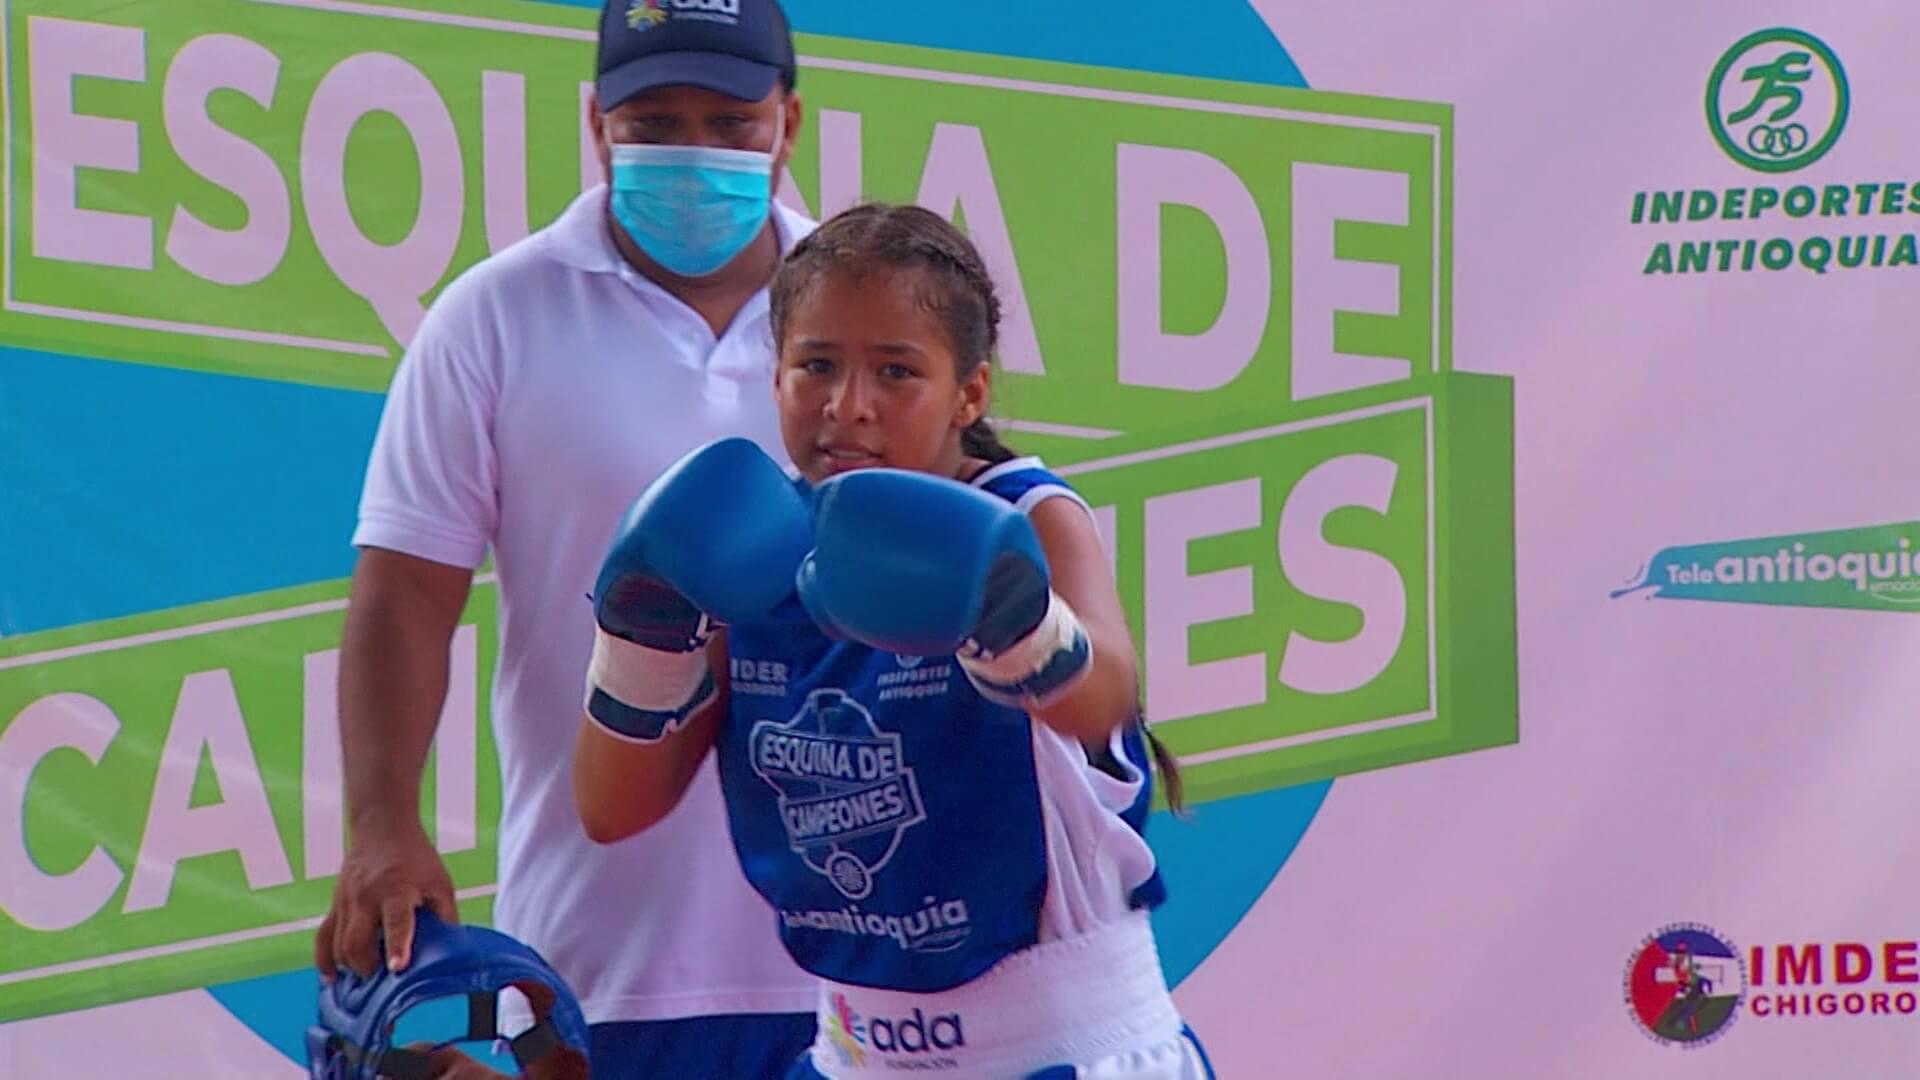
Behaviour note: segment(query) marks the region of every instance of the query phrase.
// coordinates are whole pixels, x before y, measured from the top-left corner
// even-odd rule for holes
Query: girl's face
[[[857,275],[831,270],[801,291],[788,317],[775,376],[775,391],[785,448],[799,472],[814,484],[843,471],[882,466],[959,477],[966,465],[960,434],[985,413],[989,390],[988,365],[981,363],[965,380],[956,378],[956,357],[939,317],[919,304],[922,270]]]

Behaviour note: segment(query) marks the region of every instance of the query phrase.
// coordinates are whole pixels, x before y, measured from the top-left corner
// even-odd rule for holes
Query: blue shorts
[[[723,1080],[782,1080],[798,1056],[804,1055],[814,1040],[816,1019],[813,1013],[709,1016],[665,1021],[616,1022],[592,1025],[589,1030],[593,1080],[657,1080],[661,1078],[713,1078]]]

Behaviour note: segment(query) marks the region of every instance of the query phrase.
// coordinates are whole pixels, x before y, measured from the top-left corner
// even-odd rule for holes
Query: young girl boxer
[[[575,796],[589,834],[609,843],[663,819],[713,747],[742,869],[774,909],[787,949],[820,980],[819,1037],[791,1078],[893,1077],[905,1070],[959,1077],[1199,1080],[1212,1074],[1166,988],[1147,914],[1164,894],[1142,831],[1149,803],[1148,741],[1139,715],[1133,643],[1086,503],[1035,459],[1013,456],[984,422],[999,306],[976,250],[949,222],[917,207],[861,206],[831,220],[793,250],[771,286],[777,406],[797,482],[746,441],[722,441],[689,455],[636,502],[615,539],[596,587],[597,640],[575,763]]]

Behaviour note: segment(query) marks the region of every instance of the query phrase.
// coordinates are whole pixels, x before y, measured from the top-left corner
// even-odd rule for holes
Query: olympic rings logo
[[[1807,128],[1796,122],[1777,127],[1764,124],[1756,125],[1748,131],[1745,140],[1748,149],[1757,155],[1778,159],[1782,159],[1801,152],[1808,146],[1810,139]]]

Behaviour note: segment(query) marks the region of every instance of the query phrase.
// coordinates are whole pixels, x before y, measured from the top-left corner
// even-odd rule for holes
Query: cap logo
[[[628,28],[639,31],[645,31],[666,21],[669,17],[660,0],[632,0],[625,15]]]
[[[661,24],[676,16],[730,24],[737,24],[740,11],[740,0],[630,0],[626,15],[627,26],[631,29],[643,32]]]

